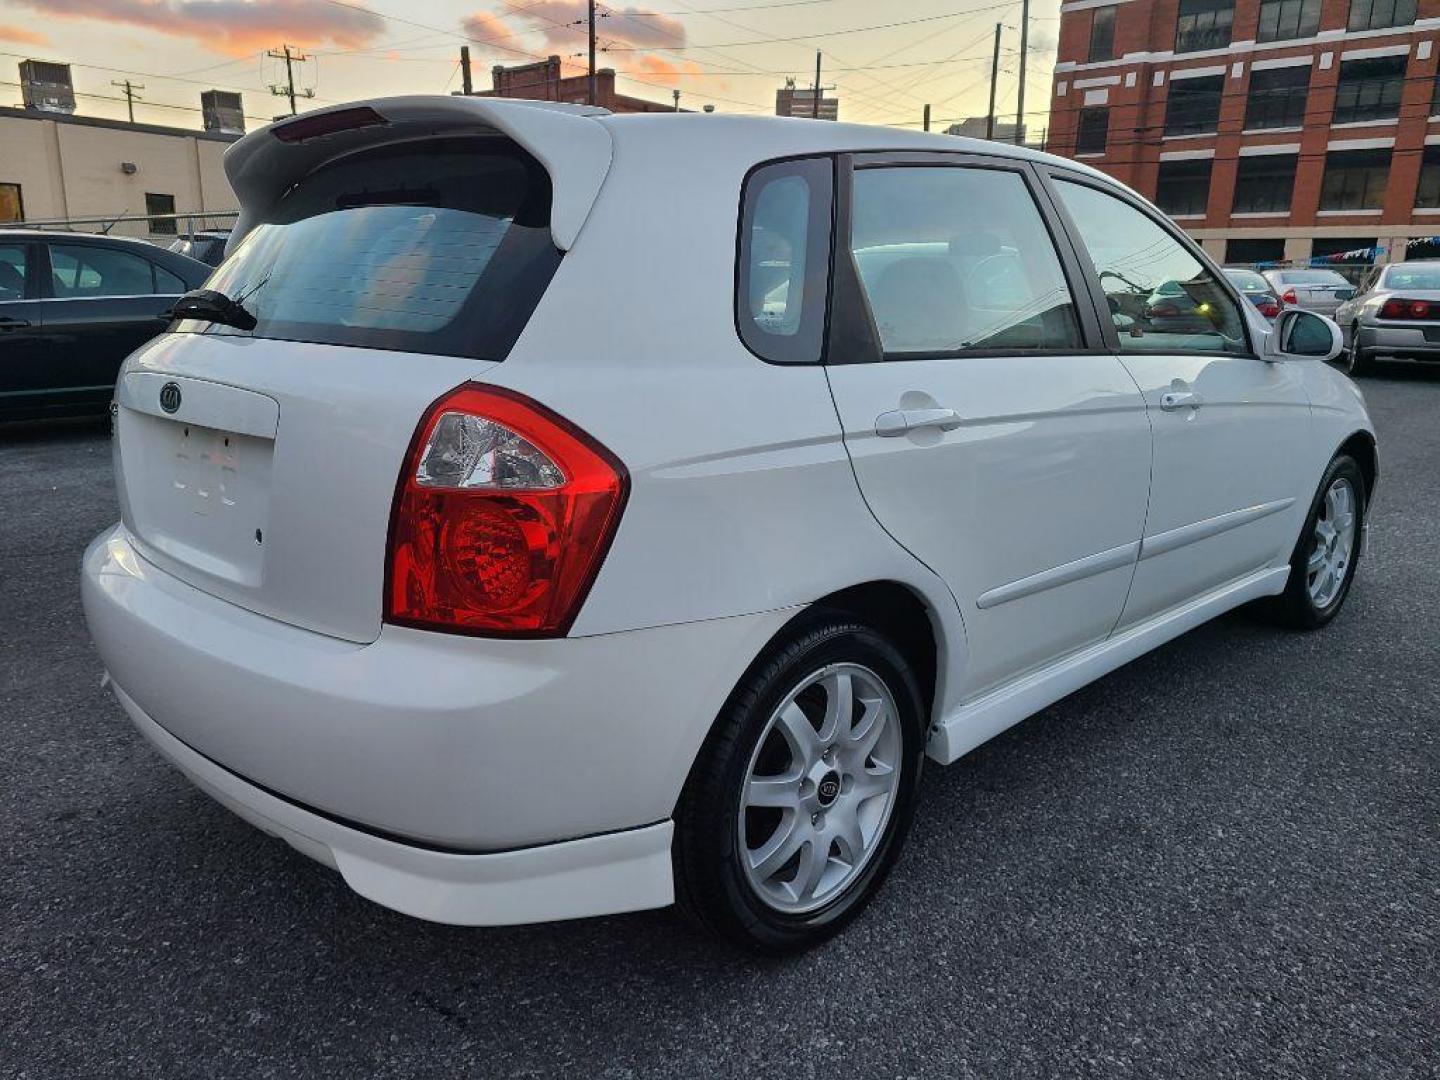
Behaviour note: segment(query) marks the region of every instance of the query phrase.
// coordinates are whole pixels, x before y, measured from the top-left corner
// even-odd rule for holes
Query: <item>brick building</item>
[[[588,101],[588,76],[584,74],[572,76],[561,75],[561,57],[552,54],[545,60],[529,64],[510,67],[497,65],[492,68],[492,90],[478,92],[475,96],[490,96],[584,104]],[[596,71],[596,105],[616,113],[667,112],[676,110],[674,106],[618,93],[615,86],[616,72],[609,68]]]
[[[1155,200],[1218,258],[1236,262],[1307,258],[1372,247],[1390,260],[1438,253],[1435,245],[1412,241],[1440,233],[1440,0],[1069,0],[1063,4],[1047,148],[1096,165]]]

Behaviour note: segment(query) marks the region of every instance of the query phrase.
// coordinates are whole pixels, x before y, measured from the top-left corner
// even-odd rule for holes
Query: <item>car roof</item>
[[[149,252],[156,250],[156,245],[140,238],[49,229],[10,228],[12,229],[0,229],[0,240],[40,242],[62,241],[66,243],[90,243],[102,246],[131,247]]]
[[[552,181],[551,230],[556,247],[569,251],[586,219],[618,153],[632,152],[684,163],[686,145],[704,146],[707,164],[726,160],[742,172],[759,163],[789,157],[889,151],[969,153],[1042,162],[1088,175],[1110,186],[1120,186],[1114,179],[1087,165],[1026,148],[994,142],[883,127],[779,117],[674,112],[619,115],[589,106],[478,96],[414,95],[345,103],[311,111],[253,131],[225,151],[225,172],[242,206],[232,235],[241,239],[298,180],[327,163],[354,151],[414,138],[497,133],[512,139],[539,161]]]

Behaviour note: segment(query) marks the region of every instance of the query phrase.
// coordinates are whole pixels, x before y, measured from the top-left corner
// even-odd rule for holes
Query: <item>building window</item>
[[[1164,131],[1166,135],[1180,135],[1212,133],[1217,130],[1224,79],[1223,75],[1172,80],[1166,107]]]
[[[175,200],[173,195],[147,192],[145,196],[146,210],[147,215],[173,215],[175,211]],[[156,217],[152,216],[149,221],[149,230],[152,235],[177,235],[176,220],[172,217]]]
[[[1155,201],[1158,207],[1170,215],[1204,215],[1208,201],[1212,162],[1211,158],[1189,160],[1167,161],[1160,162]]]
[[[1421,172],[1414,205],[1418,208],[1440,208],[1440,146],[1427,146],[1424,150]]]
[[[1398,117],[1407,59],[1404,55],[1342,61],[1332,123],[1364,122]]]
[[[1265,42],[1280,40],[1290,40],[1314,36],[1318,31],[1321,6],[1321,0],[1262,0],[1256,41]]]
[[[1429,111],[1431,116],[1440,115],[1440,72],[1437,73],[1432,89],[1432,97]]]
[[[1286,213],[1290,208],[1298,158],[1293,155],[1242,156],[1238,160],[1232,213]]]
[[[1276,262],[1283,260],[1285,242],[1283,238],[1237,238],[1226,241],[1225,260],[1226,265]]]
[[[0,222],[15,222],[24,220],[23,203],[21,185],[17,183],[0,183]]]
[[[1348,30],[1355,31],[1412,25],[1416,18],[1416,0],[1351,0],[1348,23]]]
[[[1388,148],[1327,152],[1320,204],[1321,210],[1362,210],[1382,208],[1391,160],[1391,152]]]
[[[1306,102],[1310,77],[1310,66],[1302,66],[1258,71],[1252,72],[1247,99],[1244,125],[1246,129],[1259,129],[1300,127],[1304,125]]]
[[[1222,48],[1230,44],[1233,15],[1233,0],[1180,0],[1174,47],[1176,53]]]
[[[1105,107],[1087,107],[1081,109],[1079,117],[1076,150],[1076,154],[1104,154],[1107,142],[1109,109]]]
[[[1115,6],[1095,8],[1092,18],[1088,55],[1088,62],[1108,61],[1114,58]]]

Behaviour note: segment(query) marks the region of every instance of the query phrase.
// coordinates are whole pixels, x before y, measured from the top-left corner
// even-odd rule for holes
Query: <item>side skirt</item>
[[[1040,670],[1017,679],[951,711],[932,727],[927,748],[929,757],[947,765],[1027,717],[1161,645],[1231,609],[1258,598],[1283,593],[1291,568],[1286,565],[1254,572],[1095,645],[1065,657]]]

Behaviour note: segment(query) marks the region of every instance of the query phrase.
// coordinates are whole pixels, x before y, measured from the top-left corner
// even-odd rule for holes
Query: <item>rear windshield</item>
[[[1384,274],[1384,287],[1394,289],[1440,290],[1440,265],[1422,266],[1402,263],[1388,268]]]
[[[1282,282],[1286,284],[1347,286],[1349,284],[1345,278],[1336,271],[1324,270],[1301,270],[1297,271],[1285,271],[1280,275]]]
[[[1270,287],[1267,281],[1258,273],[1252,271],[1224,269],[1224,273],[1229,280],[1245,293],[1266,293],[1270,291]]]
[[[506,139],[479,136],[386,146],[348,156],[319,169],[290,190],[267,219],[251,230],[205,285],[239,301],[258,321],[252,332],[217,324],[190,322],[178,327],[213,333],[503,360],[543,294],[561,258],[549,234],[550,184],[543,167]]]

